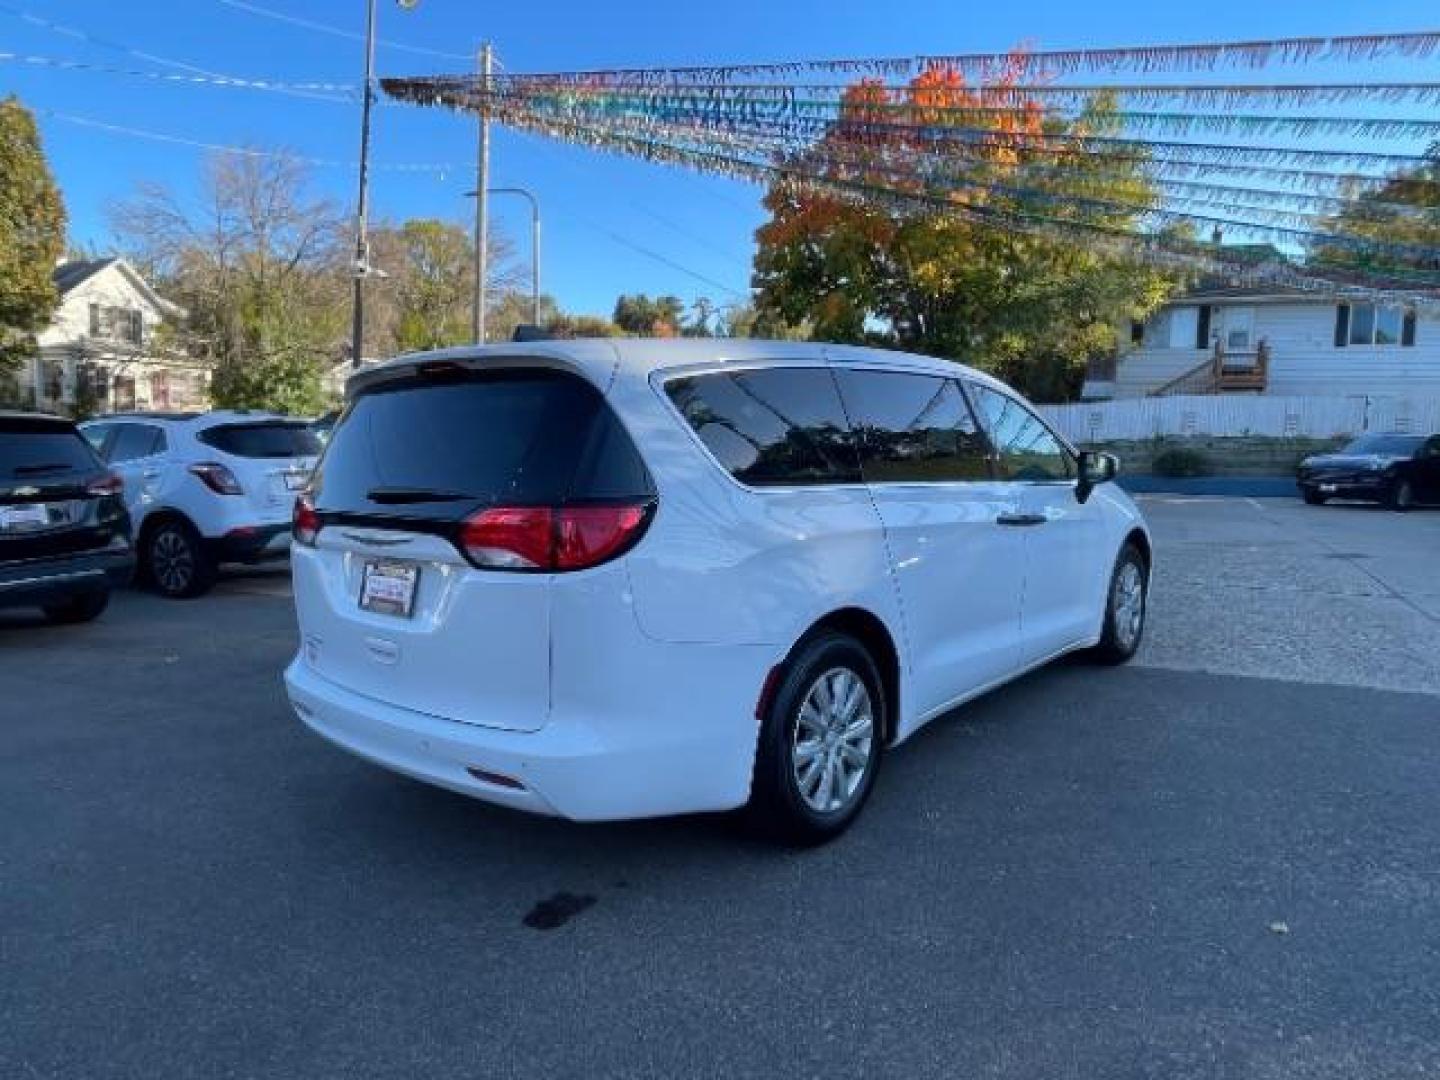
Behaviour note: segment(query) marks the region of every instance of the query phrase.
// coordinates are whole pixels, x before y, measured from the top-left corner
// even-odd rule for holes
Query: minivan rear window
[[[481,505],[547,506],[579,502],[624,501],[650,497],[652,485],[637,450],[597,389],[576,376],[543,369],[520,369],[431,379],[420,377],[384,384],[358,396],[336,425],[312,489],[317,511],[364,515],[459,519]]]
[[[254,459],[279,459],[314,456],[318,455],[322,448],[321,440],[308,423],[291,421],[264,421],[220,425],[200,431],[195,437],[201,442],[229,455]]]
[[[667,383],[664,389],[684,418],[721,465],[741,482],[757,486],[793,486],[860,482],[860,471],[856,451],[832,373],[823,368],[769,368],[677,378]]]
[[[72,426],[61,421],[0,418],[0,480],[13,481],[78,472],[95,472],[101,467],[91,448]]]

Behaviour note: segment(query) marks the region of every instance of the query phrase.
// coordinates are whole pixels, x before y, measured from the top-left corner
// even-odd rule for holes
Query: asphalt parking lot
[[[1400,515],[1358,507],[1305,508],[1296,501],[1146,499],[1161,563],[1149,640],[1135,665],[1112,671],[1063,662],[962,709],[891,756],[867,814],[841,842],[803,853],[767,849],[714,818],[582,827],[504,812],[389,775],[329,748],[293,720],[278,680],[296,640],[283,571],[232,576],[208,599],[183,605],[126,593],[98,625],[50,629],[20,615],[0,615],[0,1070],[2,1077],[1142,1077],[1436,1077],[1440,1068],[1440,511]],[[594,901],[556,929],[534,929],[536,906],[565,893]]]

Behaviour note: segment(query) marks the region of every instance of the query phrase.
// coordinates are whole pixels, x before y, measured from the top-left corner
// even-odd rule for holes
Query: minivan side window
[[[785,486],[856,483],[861,479],[855,448],[833,376],[826,368],[770,368],[677,378],[666,383],[665,391],[679,411],[720,464],[740,482],[756,486]]]
[[[856,438],[865,480],[871,483],[904,483],[989,480],[989,447],[956,381],[939,376],[876,370],[838,370],[836,376]]]
[[[1036,415],[1014,398],[971,382],[967,388],[994,447],[999,478],[1012,481],[1062,481],[1076,476],[1076,465],[1071,454]]]

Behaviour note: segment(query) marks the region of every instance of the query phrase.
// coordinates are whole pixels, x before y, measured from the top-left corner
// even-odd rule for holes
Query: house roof
[[[52,273],[52,279],[59,292],[64,296],[111,266],[117,267],[152,305],[164,312],[177,317],[184,315],[184,309],[157,294],[143,276],[122,257],[113,256],[94,260],[74,260],[58,265]]]
[[[62,295],[68,293],[107,267],[119,261],[115,256],[93,260],[73,260],[58,265],[53,272],[52,279],[57,289]]]

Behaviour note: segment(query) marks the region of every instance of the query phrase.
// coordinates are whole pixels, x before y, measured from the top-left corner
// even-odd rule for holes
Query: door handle
[[[995,520],[997,524],[1004,526],[1023,527],[1037,526],[1046,524],[1048,520],[1043,514],[1017,514],[1007,513],[999,515]]]

